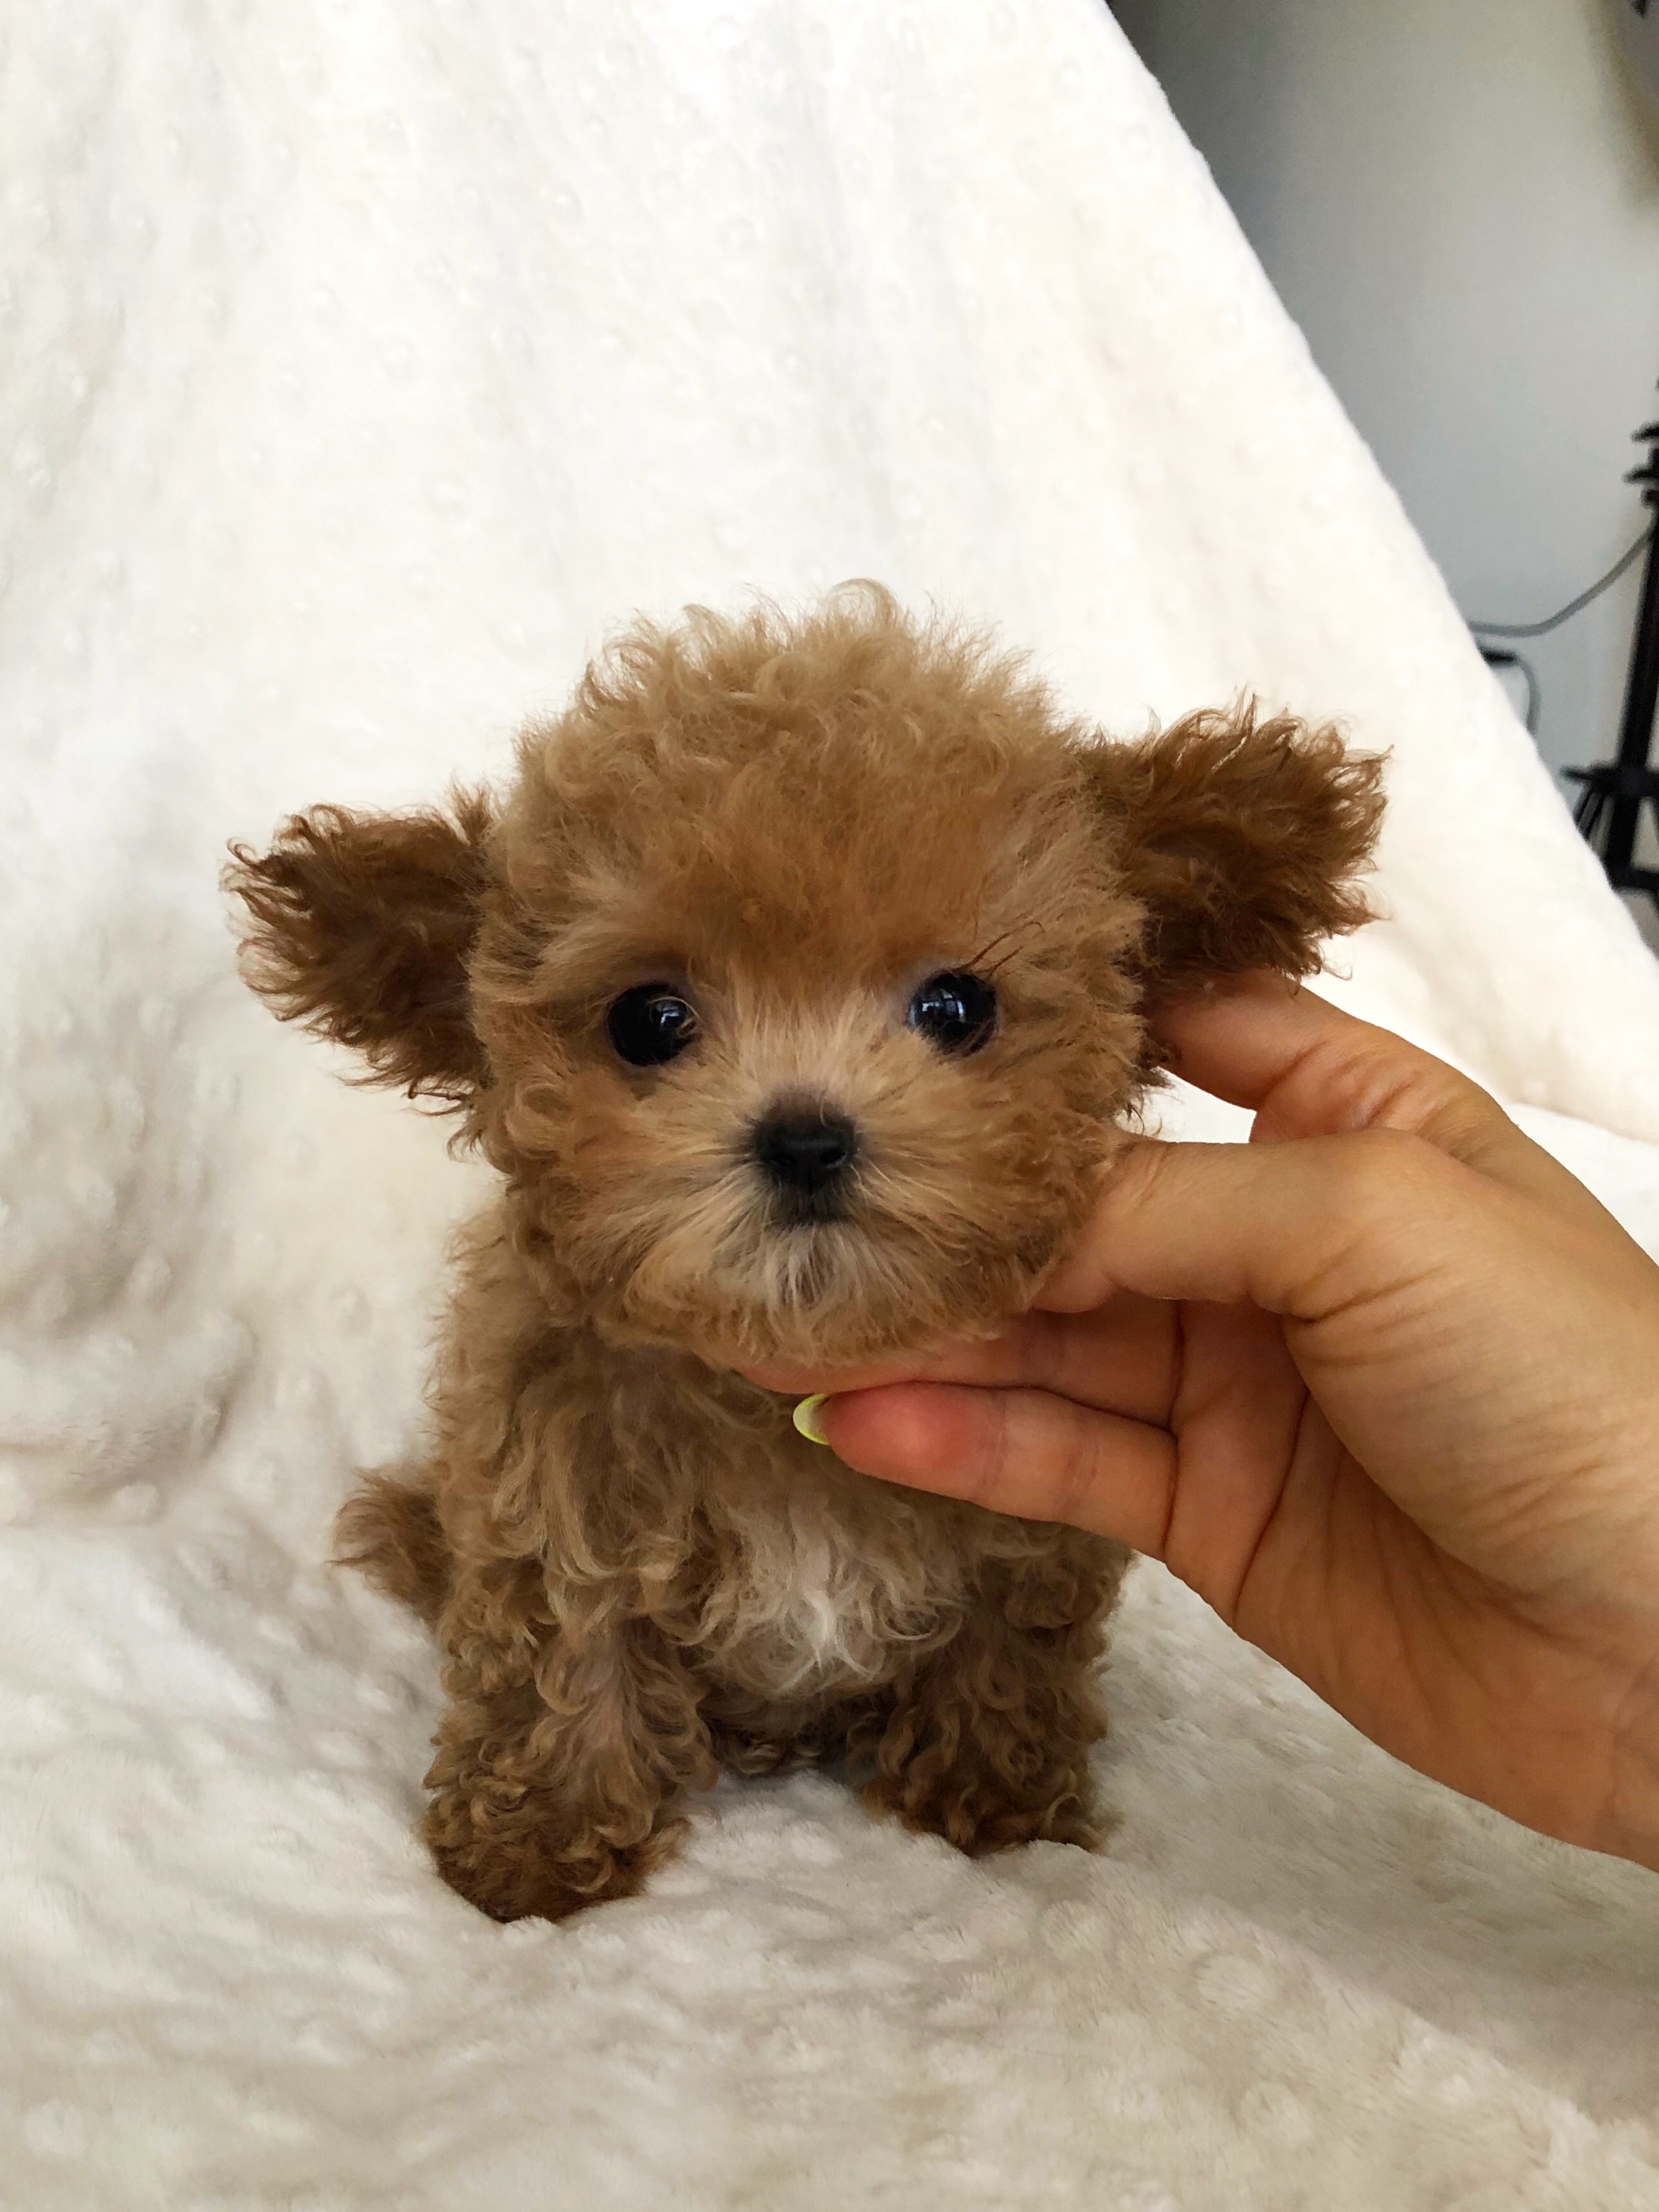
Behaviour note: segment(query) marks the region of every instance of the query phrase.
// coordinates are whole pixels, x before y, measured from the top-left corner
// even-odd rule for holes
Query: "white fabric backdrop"
[[[319,1563],[348,1468],[409,1443],[444,1229],[479,1187],[429,1122],[359,1091],[239,994],[213,881],[222,843],[314,798],[405,799],[499,759],[515,722],[560,697],[607,624],[637,606],[810,590],[859,572],[999,620],[1085,709],[1121,729],[1249,686],[1395,749],[1382,924],[1352,948],[1346,994],[1485,1075],[1658,1247],[1659,972],[1601,881],[1412,534],[1148,80],[1095,0],[86,0],[13,14],[0,81],[0,904],[8,949],[0,1028],[0,2204],[22,2209],[907,2207],[929,2194],[992,2207],[1638,2206],[1659,2196],[1659,1951],[1650,1878],[1526,1837],[1394,1768],[1151,1569],[1136,1577],[1118,1641],[1106,1791],[1124,1820],[1105,1859],[1044,1848],[981,1868],[866,1822],[828,1782],[722,1789],[651,1894],[559,1929],[490,1927],[439,1888],[412,1839],[434,1668],[413,1627]]]

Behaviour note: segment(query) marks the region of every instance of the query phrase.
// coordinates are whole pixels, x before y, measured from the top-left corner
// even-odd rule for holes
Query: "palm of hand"
[[[1422,1771],[1554,1832],[1591,1841],[1616,1790],[1614,1741],[1619,1679],[1541,1604],[1531,1604],[1434,1540],[1388,1496],[1338,1437],[1291,1357],[1283,1322],[1257,1310],[1187,1305],[1174,1313],[1182,1356],[1167,1417],[1172,1447],[1169,1516],[1160,1555],[1237,1632],[1280,1661],[1368,1737]],[[1598,1730],[1588,1709],[1600,1705],[1605,1717]]]

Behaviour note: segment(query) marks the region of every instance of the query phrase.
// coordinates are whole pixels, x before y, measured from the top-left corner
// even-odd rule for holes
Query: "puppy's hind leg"
[[[450,1592],[453,1563],[430,1490],[385,1474],[374,1473],[343,1505],[335,1522],[334,1563],[357,1568],[387,1595],[407,1606],[434,1629]]]

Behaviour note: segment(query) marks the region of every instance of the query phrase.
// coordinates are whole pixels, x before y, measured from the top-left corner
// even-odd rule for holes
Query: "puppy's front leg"
[[[988,1565],[962,1626],[950,1641],[913,1662],[895,1685],[893,1711],[875,1748],[876,1773],[863,1794],[870,1810],[896,1814],[908,1828],[939,1834],[972,1856],[1039,1838],[1093,1845],[1100,1834],[1094,1815],[1089,1753],[1107,1726],[1096,1672],[1104,1641],[1103,1623],[1123,1567],[1119,1547],[1097,1546],[1093,1555],[1070,1547],[1048,1559]]]
[[[672,1850],[685,1824],[673,1808],[684,1789],[711,1786],[717,1772],[694,1692],[676,1654],[647,1620],[595,1613],[577,1631],[526,1625],[526,1606],[501,1602],[500,1565],[461,1572],[441,1628],[450,1653],[443,1680],[453,1703],[441,1721],[427,1784],[433,1793],[424,1830],[440,1873],[461,1894],[498,1921],[532,1916],[557,1920],[584,1905],[632,1893]]]

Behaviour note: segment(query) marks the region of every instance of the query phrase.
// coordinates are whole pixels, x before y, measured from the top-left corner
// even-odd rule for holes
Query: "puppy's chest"
[[[714,1540],[711,1575],[704,1586],[695,1637],[705,1660],[719,1674],[762,1695],[783,1696],[832,1690],[852,1692],[887,1680],[908,1650],[936,1642],[955,1626],[964,1595],[963,1562],[948,1541],[932,1548],[913,1516],[847,1511],[844,1502],[811,1488],[794,1489],[775,1477],[758,1494],[718,1501],[709,1517]]]

